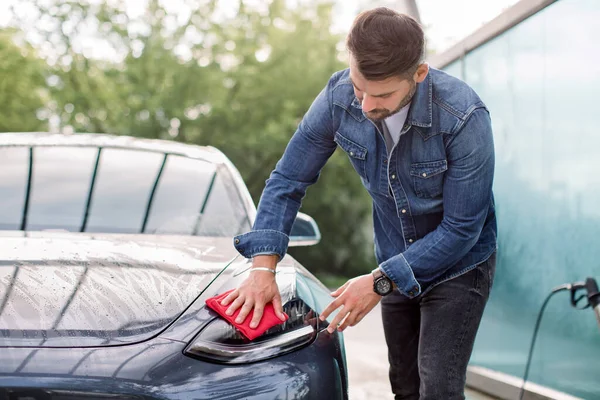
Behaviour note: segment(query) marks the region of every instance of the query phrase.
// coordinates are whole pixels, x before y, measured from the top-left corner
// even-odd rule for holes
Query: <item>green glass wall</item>
[[[445,68],[450,73],[463,79],[476,90],[489,107],[493,122],[496,150],[496,171],[494,188],[498,212],[499,248],[497,272],[493,290],[476,343],[471,363],[522,377],[536,316],[545,297],[553,287],[564,283],[584,280],[589,275],[600,281],[600,95],[600,0],[560,0]],[[566,292],[554,295],[544,315],[534,353],[530,375],[531,381],[586,399],[600,399],[600,330],[592,312],[575,310],[570,305],[570,295]]]

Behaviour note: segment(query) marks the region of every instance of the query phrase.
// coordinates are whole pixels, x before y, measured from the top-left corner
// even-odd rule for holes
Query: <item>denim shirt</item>
[[[264,254],[278,254],[281,259],[286,253],[289,240],[288,236],[307,188],[316,182],[325,163],[338,146],[346,153],[373,201],[375,255],[380,268],[394,281],[402,294],[411,298],[420,295],[437,284],[468,271],[487,259],[496,249],[496,221],[492,188],[494,169],[494,148],[490,117],[487,108],[475,92],[465,83],[441,71],[431,68],[428,75],[417,87],[400,139],[388,155],[383,135],[376,124],[365,116],[354,93],[347,69],[334,74],[306,113],[267,182],[259,203],[253,231],[234,237],[234,246],[246,258]]]

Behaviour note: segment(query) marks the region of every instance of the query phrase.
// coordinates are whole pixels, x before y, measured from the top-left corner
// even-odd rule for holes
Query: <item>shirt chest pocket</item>
[[[340,132],[336,132],[334,139],[338,146],[342,148],[346,152],[349,157],[352,164],[357,172],[360,176],[364,184],[368,182],[366,170],[366,165],[367,149],[363,146],[358,144],[342,135]]]
[[[444,174],[447,169],[447,160],[440,160],[438,161],[415,163],[411,164],[410,168],[410,172],[413,182],[416,196],[423,198],[434,198],[440,196],[443,191],[443,182]]]

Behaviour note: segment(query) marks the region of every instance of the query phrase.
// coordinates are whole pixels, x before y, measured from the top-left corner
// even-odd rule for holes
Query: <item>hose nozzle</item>
[[[581,309],[592,308],[598,321],[600,327],[600,294],[596,280],[592,277],[588,277],[585,282],[579,282],[568,285],[571,293],[571,304],[574,308]],[[577,295],[577,291],[585,290],[584,294]],[[580,302],[585,299],[584,305],[580,305]]]

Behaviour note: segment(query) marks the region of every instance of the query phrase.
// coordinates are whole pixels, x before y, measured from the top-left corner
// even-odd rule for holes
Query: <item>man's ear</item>
[[[420,83],[424,81],[428,73],[429,69],[429,67],[427,63],[423,63],[418,66],[413,78],[416,83]]]

